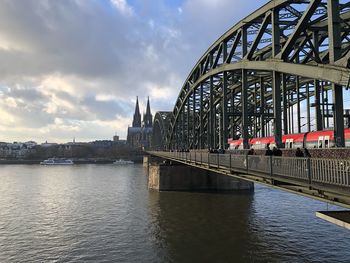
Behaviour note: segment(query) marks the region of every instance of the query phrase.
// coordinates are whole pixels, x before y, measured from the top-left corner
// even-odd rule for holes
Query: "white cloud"
[[[115,96],[110,94],[97,94],[95,98],[96,98],[96,101],[102,101],[100,102],[111,101],[116,101],[119,99]]]
[[[148,61],[151,62],[157,62],[159,59],[158,53],[153,45],[147,45],[146,49],[145,50],[145,55]]]
[[[123,14],[128,16],[132,16],[134,13],[133,9],[128,4],[126,1],[127,0],[110,0],[113,5],[114,6]]]
[[[7,111],[0,109],[0,123],[5,124],[7,124],[2,126],[11,126],[16,123],[16,119],[14,115],[8,113]]]
[[[78,85],[77,86],[79,80],[74,79],[74,77],[64,76],[58,74],[55,74],[51,75],[43,76],[40,83],[39,88],[42,92],[44,94],[48,96],[49,98],[53,91],[54,92],[59,92],[57,91],[65,92],[69,94],[73,95],[78,98],[83,94],[78,93],[77,91]]]
[[[172,110],[178,94],[186,77],[198,59],[211,43],[236,22],[256,7],[257,3],[238,0],[190,0],[177,7],[165,0],[137,1],[134,7],[125,0],[100,0],[92,1],[78,0],[58,1],[36,0],[0,1],[0,110],[0,140],[11,140],[66,141],[74,137],[83,140],[110,138],[116,131],[122,138],[126,137],[127,126],[131,124],[135,101],[135,96],[139,96],[141,112],[145,110],[145,102],[149,94],[153,116],[157,110]]]
[[[9,97],[5,99],[5,103],[9,106],[7,107],[16,108],[18,105],[15,98]]]
[[[30,48],[27,46],[25,46],[15,42],[16,41],[10,41],[12,40],[8,39],[4,36],[1,36],[0,34],[0,50],[3,50],[9,52],[9,51],[14,52],[14,51],[21,52],[30,52]]]

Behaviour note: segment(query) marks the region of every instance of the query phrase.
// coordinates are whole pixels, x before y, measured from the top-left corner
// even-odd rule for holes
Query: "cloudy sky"
[[[181,87],[188,74],[196,62],[209,46],[221,35],[242,18],[267,2],[267,0],[100,0],[0,0],[0,141],[24,141],[28,140],[65,142],[70,141],[75,137],[77,141],[88,141],[98,139],[111,139],[115,132],[122,138],[126,137],[127,126],[131,125],[136,96],[139,96],[141,111],[145,109],[146,99],[150,96],[152,113],[161,110],[172,110]]]

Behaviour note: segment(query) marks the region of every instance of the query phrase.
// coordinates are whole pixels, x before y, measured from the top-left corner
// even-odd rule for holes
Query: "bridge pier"
[[[148,177],[149,175],[148,185],[149,189],[152,189],[160,191],[236,191],[238,190],[251,191],[255,188],[253,183],[237,179],[229,176],[190,166],[183,164],[162,159],[148,156],[144,164],[148,162]]]
[[[144,156],[143,157],[143,167],[148,169],[150,160],[151,157],[147,155],[146,155]]]

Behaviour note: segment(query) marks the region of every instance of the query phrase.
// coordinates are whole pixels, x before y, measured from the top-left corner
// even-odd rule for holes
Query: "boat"
[[[126,160],[121,159],[117,160],[114,162],[112,163],[114,164],[121,165],[134,164],[134,162],[130,160]]]
[[[72,160],[68,159],[54,158],[50,158],[46,160],[45,160],[39,163],[42,165],[72,165],[74,164]]]

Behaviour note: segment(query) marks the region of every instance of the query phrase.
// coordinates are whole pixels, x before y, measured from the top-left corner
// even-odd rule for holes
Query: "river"
[[[254,193],[236,193],[232,194],[216,193],[159,192],[147,190],[147,177],[142,165],[121,166],[105,165],[44,166],[36,165],[1,165],[0,170],[0,262],[249,262],[350,262],[350,232],[315,217],[316,211],[336,208],[321,202],[273,189],[256,185]]]

